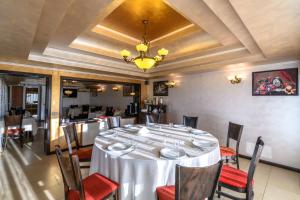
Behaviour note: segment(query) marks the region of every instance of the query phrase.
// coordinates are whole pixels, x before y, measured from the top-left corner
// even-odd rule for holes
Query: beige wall
[[[50,128],[51,132],[50,141],[51,139],[50,147],[50,151],[53,151],[56,144],[61,144],[63,147],[65,142],[63,134],[59,126],[59,122],[60,100],[60,80],[61,76],[66,77],[80,78],[89,79],[99,80],[112,81],[120,82],[135,83],[141,83],[141,91],[142,101],[146,94],[146,88],[143,81],[131,79],[115,77],[105,76],[94,74],[81,73],[77,72],[66,71],[62,71],[55,69],[46,69],[29,67],[20,65],[16,66],[7,64],[0,64],[0,70],[20,72],[29,73],[33,73],[47,75],[52,75],[52,85],[51,92],[52,90],[51,99],[51,119]]]
[[[258,71],[269,70],[282,68],[299,67],[300,62],[294,61],[256,66],[250,65],[238,65],[230,67],[226,70],[188,75],[175,75],[168,80],[177,80],[178,86],[169,90],[169,96],[164,98],[168,105],[168,117],[170,121],[181,124],[183,115],[195,116],[199,116],[198,128],[205,130],[213,134],[220,139],[220,144],[225,144],[225,140],[227,136],[228,121],[239,123],[244,125],[244,129],[241,141],[240,150],[242,154],[248,155],[252,154],[255,141],[258,136],[262,136],[265,141],[265,147],[263,153],[263,159],[297,168],[300,168],[300,159],[299,155],[300,149],[300,96],[252,96],[252,71]],[[235,85],[230,84],[226,77],[237,74],[243,77],[242,83]],[[148,87],[148,95],[152,96],[152,80]]]

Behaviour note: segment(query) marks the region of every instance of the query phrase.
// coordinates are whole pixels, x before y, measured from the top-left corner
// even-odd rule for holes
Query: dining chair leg
[[[222,192],[221,191],[221,187],[222,186],[218,185],[218,191]],[[218,194],[218,198],[222,197],[221,196],[219,192]]]
[[[239,164],[239,156],[237,154],[235,158],[236,159],[237,167],[237,169],[240,169]]]
[[[119,200],[119,190],[118,188],[115,192],[114,198],[115,200]]]
[[[23,148],[24,139],[23,134],[24,133],[20,133],[19,137],[20,143],[20,147]]]

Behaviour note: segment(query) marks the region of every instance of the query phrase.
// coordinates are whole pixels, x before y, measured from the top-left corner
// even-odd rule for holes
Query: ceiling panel
[[[143,20],[149,20],[148,31],[148,40],[152,40],[174,31],[178,29],[182,28],[191,24],[190,22],[162,1],[160,0],[127,0],[123,3],[104,19],[100,24],[106,27],[130,36],[139,39],[142,37],[144,30]]]

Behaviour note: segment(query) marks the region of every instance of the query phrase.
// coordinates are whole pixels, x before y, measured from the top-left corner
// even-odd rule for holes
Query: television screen
[[[65,88],[63,88],[63,97],[68,98],[77,98],[77,89]]]

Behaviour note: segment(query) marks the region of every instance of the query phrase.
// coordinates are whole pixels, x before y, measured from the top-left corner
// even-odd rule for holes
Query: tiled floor
[[[43,152],[42,135],[40,135],[32,144],[26,144],[22,150],[18,144],[11,141],[8,146],[8,150],[0,155],[0,200],[9,200],[13,199],[18,200],[47,200],[62,199],[64,198],[63,185],[58,164],[55,155],[45,156]],[[263,164],[259,164],[255,176],[255,199],[260,200],[300,200],[300,174],[290,171]],[[241,169],[247,169],[249,161],[241,158]],[[85,175],[89,172],[87,170],[82,173]]]

